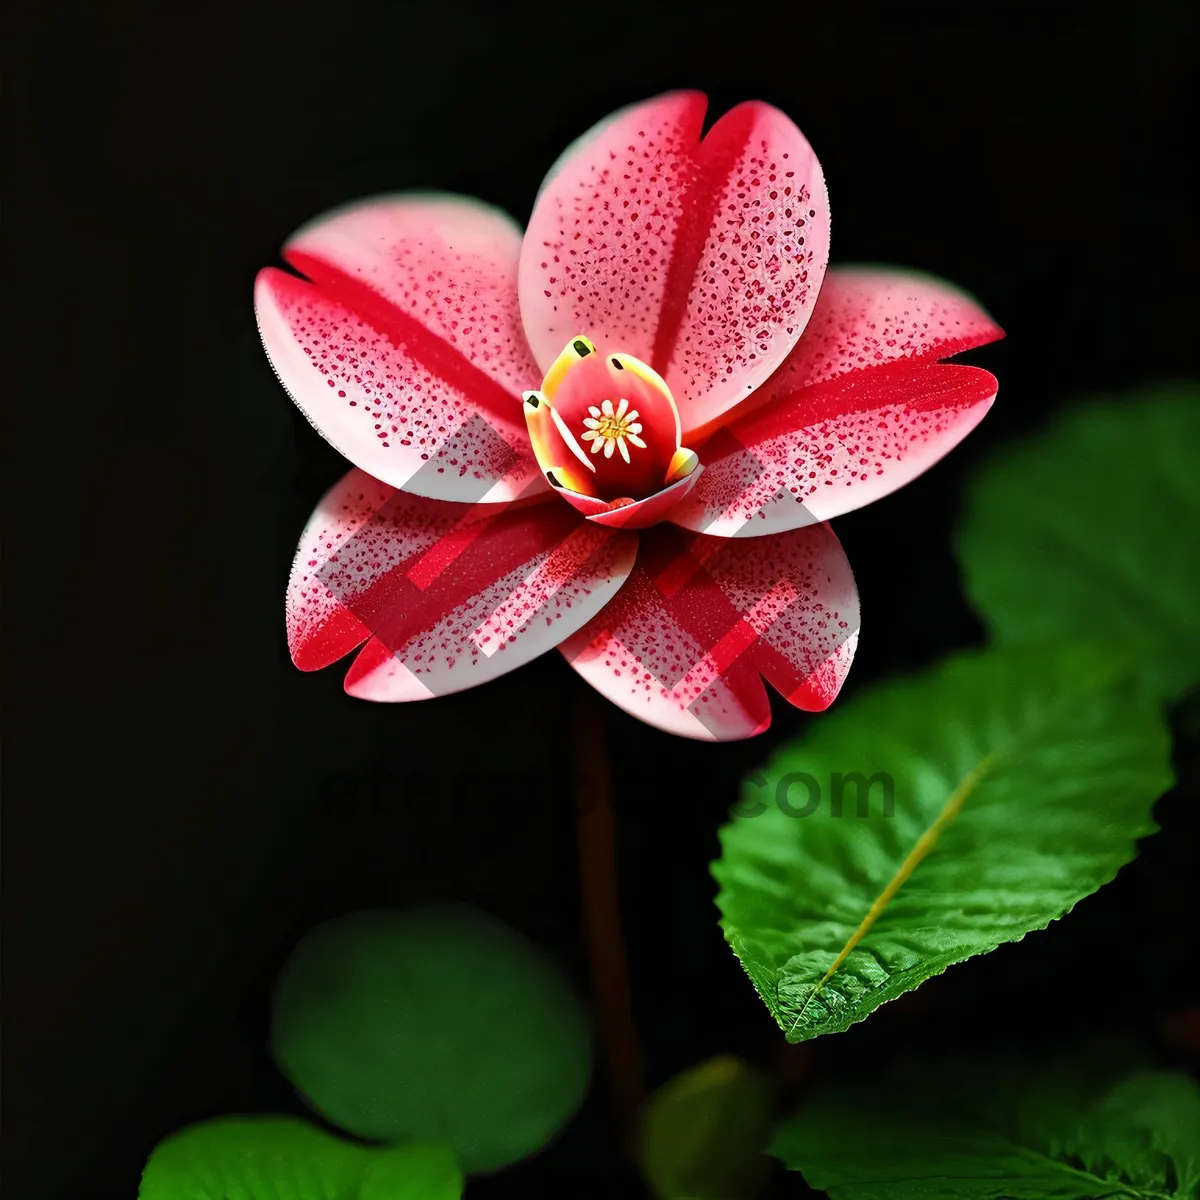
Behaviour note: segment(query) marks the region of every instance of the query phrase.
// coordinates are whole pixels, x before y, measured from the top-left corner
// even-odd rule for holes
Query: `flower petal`
[[[637,565],[616,599],[559,648],[580,675],[625,711],[668,732],[705,740],[734,740],[753,736],[768,727],[771,714],[762,676],[798,708],[818,712],[833,702],[853,658],[859,621],[857,593],[850,567],[832,530],[825,525],[745,542],[709,538],[660,526],[642,535]]]
[[[521,233],[506,214],[460,197],[415,195],[371,199],[322,217],[299,230],[284,247],[283,256],[305,279],[271,267],[259,272],[255,287],[255,306],[264,347],[285,389],[317,429],[350,461],[385,482],[420,495],[468,502],[507,500],[544,485],[529,452],[519,393],[541,378],[522,331],[515,285]]]
[[[287,607],[289,643],[295,663],[308,670],[328,664],[375,634],[347,677],[347,691],[367,699],[408,700],[461,690],[514,669],[554,646],[600,610],[630,573],[636,552],[636,535],[591,526],[566,505],[464,505],[412,496],[353,470],[324,498],[305,531],[290,580]]]
[[[910,270],[876,266],[837,266],[829,269],[811,319],[801,340],[779,369],[749,403],[769,402],[791,395],[805,387],[854,371],[901,359],[933,362],[1002,338],[1005,333],[972,296],[944,280]]]
[[[596,514],[606,514],[610,509],[610,503],[586,493],[581,492],[565,486],[559,489],[558,494],[578,511],[586,516],[590,517]]]
[[[995,398],[998,383],[988,372],[969,366],[900,362],[829,379],[760,408],[719,431],[698,451],[706,470],[699,484],[669,515],[668,519],[690,530],[721,537],[755,537],[817,524],[865,505],[903,486],[937,462],[979,423]]]
[[[784,114],[762,102],[746,102],[726,113],[700,142],[707,99],[698,92],[675,92],[620,110],[574,144],[553,170],[538,197],[522,250],[520,272],[521,309],[527,335],[540,364],[548,368],[565,340],[583,329],[597,342],[645,360],[666,378],[687,429],[702,427],[765,381],[793,348],[812,310],[827,263],[829,232],[828,202],[821,168],[804,136]]]
[[[612,528],[645,529],[667,518],[670,512],[696,484],[703,470],[702,466],[694,469],[687,475],[651,495],[630,503],[614,502],[603,506],[601,510],[579,509],[587,513],[589,520]]]
[[[354,537],[397,492],[394,488],[375,479],[363,471],[354,468],[323,496],[302,532],[293,561],[286,597],[286,627],[290,654],[296,666],[307,671],[320,669],[338,660],[370,637],[372,630],[338,599],[346,580],[363,573],[371,574],[370,557],[363,557],[364,547]],[[338,575],[331,565],[341,563],[342,575]],[[349,558],[343,559],[342,551],[349,552]]]
[[[544,476],[551,486],[557,489],[568,489],[591,497],[593,490],[591,465],[585,454],[585,446],[574,440],[568,429],[564,438],[562,422],[556,418],[550,403],[542,393],[529,392],[523,406],[531,449]],[[584,434],[585,444],[589,434]]]

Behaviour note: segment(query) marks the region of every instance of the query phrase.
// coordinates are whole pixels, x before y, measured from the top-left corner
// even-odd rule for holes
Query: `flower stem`
[[[626,952],[621,927],[617,880],[611,772],[605,735],[605,711],[590,687],[580,689],[576,705],[574,760],[583,932],[588,954],[601,1043],[606,1063],[610,1101],[617,1131],[628,1149],[632,1148],[638,1110],[644,1095],[644,1061],[632,1016]]]

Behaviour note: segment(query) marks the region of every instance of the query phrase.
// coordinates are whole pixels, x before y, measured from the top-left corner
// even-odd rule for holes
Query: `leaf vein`
[[[965,803],[994,764],[996,757],[995,753],[989,753],[963,778],[932,823],[926,828],[892,878],[872,904],[869,910],[821,979],[816,984],[797,1015],[788,1033],[795,1031],[812,1001],[836,973],[856,947],[871,929],[900,889],[927,855],[934,849],[942,833],[955,819]]]

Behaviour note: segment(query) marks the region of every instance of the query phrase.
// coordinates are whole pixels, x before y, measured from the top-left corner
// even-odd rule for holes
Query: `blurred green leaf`
[[[999,455],[973,479],[956,539],[967,594],[997,642],[1010,643],[1085,638],[1135,646],[1143,675],[1173,698],[1200,679],[1200,554],[1196,553],[1200,518],[1200,384],[1180,383],[1152,388],[1118,399],[1088,401],[1071,407],[1041,433]]]
[[[543,1147],[575,1112],[586,1093],[590,1071],[590,1031],[582,1007],[558,970],[533,943],[512,928],[465,906],[433,906],[402,912],[365,912],[327,922],[305,936],[287,964],[276,987],[271,1038],[272,1052],[281,1070],[313,1106],[332,1122],[362,1137],[391,1141],[432,1141],[449,1145],[465,1170],[476,1173],[500,1168]]]
[[[763,1153],[768,1142],[772,1092],[770,1083],[762,1074],[733,1056],[719,1056],[686,1070],[665,1083],[647,1101],[641,1117],[641,1160],[647,1178],[660,1200],[742,1200],[755,1195],[764,1184],[769,1167]]]
[[[817,1090],[800,1110],[780,1123],[769,1152],[836,1200],[994,1200],[1091,1200],[1099,1197],[1186,1198],[1200,1194],[1200,1088],[1182,1073],[1150,1069],[1102,1047],[1050,1065],[1002,1060],[933,1065],[909,1065],[880,1085],[836,1083]]]
[[[448,1148],[437,1145],[411,1145],[378,1149],[342,1141],[296,1117],[225,1117],[181,1129],[158,1144],[146,1164],[138,1194],[139,1200],[457,1200],[462,1194],[462,1176]]]
[[[785,744],[743,788],[743,802],[721,834],[723,854],[713,866],[725,936],[791,1042],[845,1029],[950,965],[1044,927],[1109,880],[1136,854],[1135,841],[1156,830],[1150,806],[1172,782],[1168,730],[1152,697],[1127,684],[1111,655],[1094,648],[1065,646],[1050,651],[964,654],[921,677],[885,684],[838,706],[797,743]],[[888,791],[894,791],[894,815],[887,815]]]

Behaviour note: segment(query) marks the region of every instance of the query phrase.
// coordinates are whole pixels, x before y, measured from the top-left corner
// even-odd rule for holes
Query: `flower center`
[[[627,503],[647,498],[689,475],[696,468],[696,454],[682,448],[679,412],[667,384],[649,365],[621,351],[600,353],[588,338],[580,336],[571,341],[548,371],[539,391],[525,393],[525,411],[534,452],[549,481],[560,489],[609,504]]]
[[[636,409],[627,411],[629,403],[627,398],[622,397],[615,412],[612,399],[604,399],[599,408],[589,405],[590,416],[583,421],[587,431],[582,434],[582,441],[592,441],[591,450],[593,454],[603,451],[606,458],[611,458],[615,447],[627,464],[631,464],[630,446],[643,450],[647,448],[645,441],[639,436],[644,426],[638,421],[639,413]]]

